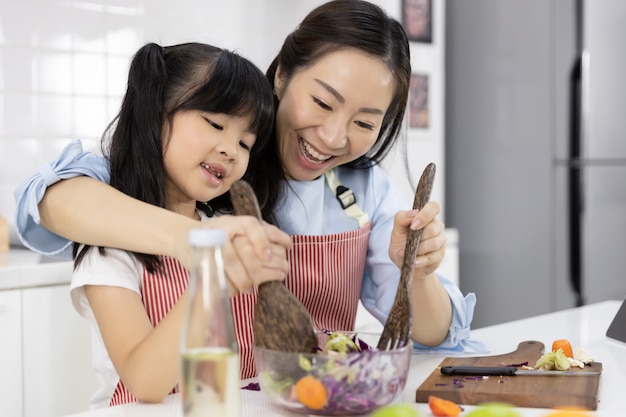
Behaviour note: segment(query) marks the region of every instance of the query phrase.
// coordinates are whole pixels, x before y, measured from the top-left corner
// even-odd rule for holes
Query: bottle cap
[[[192,229],[189,234],[189,242],[192,246],[207,247],[221,245],[223,245],[226,239],[226,235],[224,231],[220,229]]]

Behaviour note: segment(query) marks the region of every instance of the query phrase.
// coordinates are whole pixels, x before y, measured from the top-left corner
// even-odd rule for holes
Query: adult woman
[[[460,349],[466,345],[475,301],[472,293],[465,299],[455,285],[434,273],[445,254],[446,240],[442,223],[436,218],[441,208],[432,201],[419,212],[403,210],[406,204],[377,164],[397,138],[405,111],[411,70],[407,38],[399,22],[389,17],[377,6],[363,0],[334,0],[314,9],[288,38],[267,73],[276,95],[275,143],[262,149],[261,157],[252,158],[245,178],[252,183],[261,201],[264,218],[292,235],[293,245],[288,254],[292,269],[284,282],[305,304],[318,328],[347,329],[353,328],[359,296],[367,309],[381,321],[385,321],[396,292],[402,255],[408,229],[424,228],[412,284],[413,314],[413,339],[423,346]],[[135,202],[123,199],[105,186],[82,177],[51,186],[39,206],[43,224],[58,234],[81,242],[119,247],[130,250],[171,255],[185,261],[189,257],[183,245],[172,245],[172,241],[180,243],[187,226],[168,213],[151,211]],[[243,377],[255,374],[250,351],[254,297],[253,293],[236,295],[233,304],[242,358]],[[148,234],[152,239],[128,239],[128,231],[116,224],[105,226],[75,211],[78,204],[84,212],[111,213],[131,224],[135,233]],[[249,288],[254,272],[241,270],[239,275],[229,272],[229,278],[239,290]],[[29,191],[34,196],[34,185],[18,193],[18,214],[26,215]],[[350,188],[339,197],[355,196],[358,204],[340,203],[335,197],[338,187]],[[25,237],[35,229],[33,222],[17,219]],[[98,201],[83,201],[72,194],[85,192]],[[36,216],[37,208],[31,203],[31,211]]]

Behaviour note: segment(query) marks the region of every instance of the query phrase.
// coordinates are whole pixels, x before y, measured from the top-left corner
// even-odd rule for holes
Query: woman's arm
[[[178,248],[184,241],[183,239],[192,228],[198,226],[198,222],[170,211],[134,199],[104,183],[88,177],[77,177],[57,182],[48,188],[38,207],[42,225],[51,231],[72,241],[98,246],[113,247],[145,253],[175,256]]]
[[[289,236],[273,226],[260,223],[252,217],[223,216],[204,222],[199,222],[173,212],[134,199],[106,184],[88,177],[76,177],[58,182],[48,188],[39,205],[41,224],[55,233],[76,242],[97,246],[113,247],[136,252],[165,255],[177,258],[186,266],[190,265],[191,249],[187,241],[189,232],[192,228],[203,227],[222,228],[229,237],[223,251],[227,267],[226,271],[234,291],[247,291],[252,286],[268,280],[279,280],[285,277],[289,269],[285,254],[291,243]]]
[[[440,211],[440,205],[435,202],[428,202],[419,213],[415,210],[398,212],[395,217],[389,253],[392,260],[400,269],[403,261],[404,251],[409,229],[418,230],[423,229],[413,272],[413,278],[411,284],[412,314],[413,319],[412,336],[413,340],[425,346],[437,346],[445,340],[452,321],[452,306],[449,294],[435,273],[444,258],[447,240],[443,223],[436,217]]]
[[[60,256],[71,258],[71,241],[44,228],[40,223],[40,217],[38,205],[44,196],[49,186],[62,180],[79,176],[87,176],[105,183],[109,183],[109,165],[104,157],[83,150],[81,140],[77,140],[68,144],[57,157],[42,166],[35,172],[16,187],[14,194],[16,202],[15,221],[18,235],[23,244],[32,250],[48,256]]]
[[[469,325],[473,311],[474,304],[466,301],[458,287],[445,278],[435,274],[444,256],[447,240],[443,223],[437,217],[441,211],[437,202],[430,202],[417,214],[413,211],[405,208],[411,205],[405,200],[386,174],[380,169],[373,168],[365,190],[372,190],[374,206],[370,209],[373,225],[369,241],[368,255],[361,299],[368,310],[384,324],[395,298],[409,227],[424,227],[411,283],[412,314],[413,320],[412,337],[421,347],[460,350],[464,348],[463,341],[469,337]],[[417,225],[418,218],[422,225]],[[413,219],[417,224],[412,226]]]

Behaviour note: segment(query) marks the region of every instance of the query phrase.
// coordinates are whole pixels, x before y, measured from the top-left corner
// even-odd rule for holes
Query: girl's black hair
[[[383,9],[367,1],[361,0],[334,0],[321,5],[309,13],[295,30],[288,35],[279,53],[265,73],[273,88],[277,66],[281,66],[281,75],[285,76],[284,85],[288,84],[290,79],[295,73],[315,64],[319,59],[329,53],[342,50],[357,49],[382,60],[393,74],[396,87],[392,101],[384,117],[379,136],[375,144],[364,156],[344,165],[353,168],[367,168],[379,163],[389,151],[399,136],[406,108],[411,74],[409,43],[402,25],[395,19],[388,16]],[[285,176],[277,144],[276,131],[272,132],[273,143],[261,149],[261,156],[250,160],[246,178],[251,182],[260,199],[264,218],[271,223],[278,224],[274,212],[286,182]],[[276,97],[273,104],[278,108],[278,101]]]
[[[177,112],[191,110],[240,116],[253,115],[251,129],[257,136],[251,157],[268,142],[273,125],[274,111],[271,88],[264,74],[251,62],[233,52],[202,43],[188,43],[164,47],[150,43],[143,46],[133,57],[130,67],[127,88],[119,113],[106,129],[102,141],[102,152],[110,164],[111,177],[110,185],[130,196],[160,207],[165,207],[165,197],[163,155],[170,137],[173,118]],[[155,272],[160,266],[159,256],[133,253],[149,272]],[[212,209],[222,212],[232,212],[232,206],[227,193],[210,201]],[[79,265],[90,246],[86,246],[79,252],[74,244],[75,266]],[[206,202],[199,202],[198,208],[207,210]]]

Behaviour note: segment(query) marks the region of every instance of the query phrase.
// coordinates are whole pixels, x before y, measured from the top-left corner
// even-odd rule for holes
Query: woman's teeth
[[[299,142],[302,153],[306,159],[313,163],[320,164],[326,161],[332,157],[332,155],[325,155],[321,154],[312,148],[310,144],[302,139],[300,139]]]

